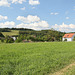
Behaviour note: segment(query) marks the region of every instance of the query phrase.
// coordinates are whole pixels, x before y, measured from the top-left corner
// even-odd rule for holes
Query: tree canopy
[[[0,31],[0,37],[4,37],[4,36]]]

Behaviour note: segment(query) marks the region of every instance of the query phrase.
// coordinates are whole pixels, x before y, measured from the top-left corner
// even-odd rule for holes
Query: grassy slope
[[[11,30],[11,32],[2,32],[2,33],[4,36],[9,35],[10,36],[14,35],[18,35],[19,33],[19,31],[17,30]]]
[[[30,43],[20,44],[22,43],[18,44],[17,43],[15,44],[0,44],[0,75],[46,75],[61,69],[62,68],[75,61],[74,58],[75,60],[75,42],[56,42],[52,43]]]

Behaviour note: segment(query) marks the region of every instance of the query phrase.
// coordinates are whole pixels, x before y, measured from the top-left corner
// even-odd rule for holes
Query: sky
[[[15,28],[27,28],[37,30],[41,30],[50,29],[52,28],[59,31],[66,32],[75,32],[75,0],[0,0],[0,28],[8,28],[6,27],[10,28],[14,27]]]

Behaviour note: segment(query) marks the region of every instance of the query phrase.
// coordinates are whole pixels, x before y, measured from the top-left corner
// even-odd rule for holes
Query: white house
[[[9,37],[13,38],[14,41],[17,39],[18,35],[13,35]]]
[[[65,41],[65,39],[68,41],[73,41],[74,37],[75,37],[75,33],[68,33],[64,35],[62,40]]]
[[[16,39],[16,37],[12,37],[14,36],[10,37],[13,38],[14,42]]]

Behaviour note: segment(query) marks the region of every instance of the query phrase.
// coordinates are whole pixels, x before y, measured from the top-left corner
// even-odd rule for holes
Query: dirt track
[[[59,71],[58,71],[54,73],[49,75],[63,75],[65,71],[66,73],[67,69],[71,68],[71,67],[75,66],[75,63],[73,63],[64,68]]]

